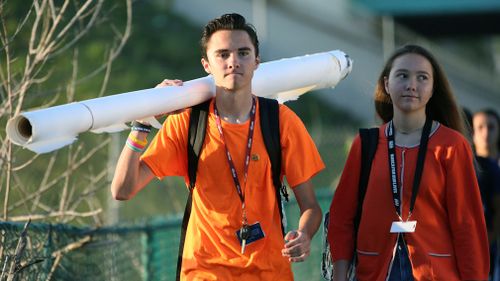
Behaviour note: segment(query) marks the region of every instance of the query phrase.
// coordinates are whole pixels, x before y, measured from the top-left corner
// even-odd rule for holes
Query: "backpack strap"
[[[187,154],[188,164],[189,188],[189,192],[182,221],[181,234],[179,246],[177,266],[176,280],[180,280],[180,274],[182,266],[182,261],[183,251],[187,227],[189,222],[192,204],[192,193],[195,186],[198,163],[199,158],[204,141],[208,117],[209,107],[211,100],[205,102],[192,107],[190,115],[188,134]]]
[[[260,113],[260,124],[264,142],[271,164],[272,174],[276,197],[279,208],[282,232],[285,236],[285,217],[281,198],[281,194],[288,203],[288,194],[286,190],[286,186],[283,185],[281,179],[281,147],[280,138],[279,115],[279,105],[277,101],[273,99],[269,99],[258,96]]]
[[[363,202],[366,191],[371,169],[372,163],[375,153],[377,149],[379,132],[379,128],[360,128],[359,132],[361,139],[361,158],[361,167],[359,185],[358,198],[358,202],[356,215],[354,223],[356,234],[358,229],[360,221]]]
[[[366,192],[372,164],[373,159],[378,146],[379,128],[360,128],[359,132],[361,140],[361,167],[359,183],[358,197],[358,201],[356,215],[354,221],[354,234],[356,238],[357,235],[361,217],[363,203]],[[355,247],[357,246],[357,242],[355,238]]]
[[[188,136],[188,150],[187,148],[188,164],[189,188],[191,192],[195,187],[198,164],[198,162],[202,147],[204,142],[209,111],[209,107],[211,100],[205,102],[197,105],[193,107],[190,116]]]

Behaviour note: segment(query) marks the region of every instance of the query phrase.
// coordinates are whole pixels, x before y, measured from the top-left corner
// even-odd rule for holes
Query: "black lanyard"
[[[239,181],[236,169],[229,151],[225,140],[222,128],[220,117],[217,110],[216,103],[214,103],[214,112],[215,114],[217,127],[220,134],[221,139],[224,145],[226,152],[227,160],[231,170],[231,174],[238,194],[241,201],[244,209],[244,194]],[[252,105],[250,117],[250,124],[248,134],[246,149],[246,154],[244,172],[244,180],[246,186],[246,181],[247,177],[253,139],[254,127],[255,123],[256,107],[255,99],[252,97]]]
[[[417,163],[415,172],[410,204],[409,214],[409,218],[413,211],[418,192],[424,164],[430,132],[432,125],[432,118],[427,118],[422,131],[418,153]],[[393,201],[397,214],[401,219],[400,200],[400,189],[398,185],[396,153],[395,145],[396,147],[393,121],[390,121],[388,128],[388,149],[389,165],[391,184],[391,189],[393,197]]]

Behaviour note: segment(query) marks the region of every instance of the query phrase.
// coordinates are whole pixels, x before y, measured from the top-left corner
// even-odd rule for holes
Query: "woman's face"
[[[398,112],[404,114],[408,114],[418,112],[425,112],[425,108],[433,93],[433,85],[434,81],[432,65],[426,58],[418,54],[409,53],[400,56],[394,60],[393,64],[388,76],[384,78],[385,88],[386,92],[390,95],[394,109],[394,113]]]
[[[483,149],[495,147],[497,145],[499,136],[500,129],[495,117],[494,117],[482,112],[481,112],[474,115],[473,120],[473,139],[476,149]]]

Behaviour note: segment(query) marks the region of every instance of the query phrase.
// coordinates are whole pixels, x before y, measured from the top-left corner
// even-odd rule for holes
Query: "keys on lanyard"
[[[241,245],[241,254],[244,254],[246,243],[246,242],[250,235],[250,229],[248,225],[246,224],[244,224],[241,229],[240,231]]]

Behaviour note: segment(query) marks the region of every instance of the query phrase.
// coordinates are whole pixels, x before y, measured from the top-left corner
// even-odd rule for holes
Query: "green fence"
[[[0,222],[1,240],[1,272],[0,281],[7,280],[90,280],[95,281],[102,280],[111,281],[134,280],[145,281],[174,280],[175,276],[181,218],[155,218],[146,223],[132,226],[118,226],[99,228],[79,228],[66,225],[56,225],[37,223],[31,223],[23,233],[24,224],[7,222]],[[322,280],[320,276],[320,266],[322,242],[321,228],[313,240],[311,248],[311,256],[304,263],[297,263],[292,266],[296,280]],[[285,205],[289,228],[296,228],[298,221],[299,209],[296,202],[292,199]],[[333,193],[329,190],[318,190],[317,194],[322,210],[326,211],[329,206]],[[8,276],[9,271],[16,273]]]

